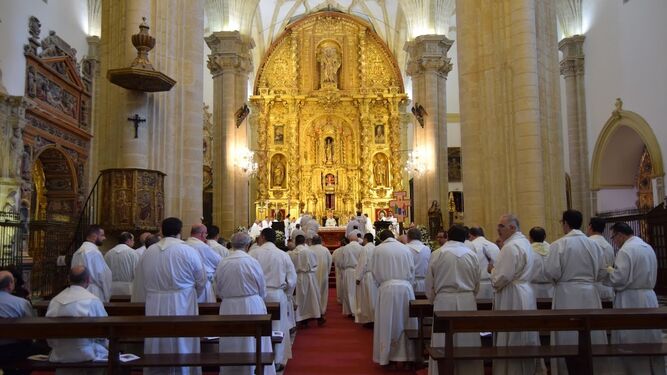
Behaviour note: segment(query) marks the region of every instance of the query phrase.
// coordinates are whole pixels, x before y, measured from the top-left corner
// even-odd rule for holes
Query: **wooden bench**
[[[431,336],[432,326],[426,322],[426,318],[433,317],[433,305],[426,299],[411,300],[409,306],[409,317],[418,319],[418,328],[405,330],[406,336],[411,340],[416,340],[417,342],[419,353],[425,353],[426,346],[426,342],[430,340]],[[493,307],[493,299],[477,299],[477,311],[491,311]],[[540,298],[536,300],[536,305],[538,310],[551,310],[551,304],[552,300],[549,298]],[[612,309],[612,301],[602,301],[603,308]],[[420,364],[423,358],[418,357],[415,362]]]
[[[610,309],[588,310],[543,310],[521,311],[470,311],[462,312],[434,311],[433,333],[446,333],[444,347],[430,347],[428,351],[431,358],[438,361],[439,374],[453,374],[456,360],[549,358],[569,358],[575,362],[578,373],[589,374],[593,372],[593,357],[666,355],[667,345],[660,343],[654,343],[623,345],[616,344],[592,345],[590,333],[594,330],[643,329],[667,329],[667,309],[657,308],[655,309]],[[554,345],[497,347],[453,347],[453,334],[465,332],[504,332],[541,331],[578,331],[578,345]]]
[[[271,337],[271,315],[248,315],[226,316],[213,315],[201,316],[149,316],[108,317],[90,318],[72,317],[47,318],[43,317],[12,319],[0,319],[0,339],[48,339],[89,338],[93,337],[109,339],[109,362],[57,363],[20,359],[10,363],[0,363],[0,367],[4,366],[38,370],[61,368],[106,368],[109,374],[129,373],[132,368],[151,367],[214,366],[229,366],[254,365],[260,368],[273,363],[273,353],[261,352],[261,337]],[[125,339],[143,339],[151,337],[203,337],[205,336],[236,337],[254,337],[256,345],[254,353],[196,353],[188,354],[168,353],[143,355],[140,359],[123,363],[119,359],[119,341]]]

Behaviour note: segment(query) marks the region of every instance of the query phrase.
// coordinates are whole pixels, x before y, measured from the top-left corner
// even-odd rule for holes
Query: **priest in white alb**
[[[311,240],[310,249],[316,254],[318,261],[318,266],[316,272],[316,276],[319,287],[320,295],[320,306],[321,322],[324,322],[324,317],[326,313],[328,303],[329,281],[329,275],[332,264],[332,254],[327,248],[322,245],[322,239],[316,235]]]
[[[321,315],[319,286],[317,282],[316,272],[318,265],[317,255],[306,245],[305,237],[302,234],[295,237],[295,243],[296,247],[293,251],[292,259],[297,273],[296,296],[295,301],[297,306],[295,320],[302,325],[307,325],[308,319],[320,319]]]
[[[500,219],[497,227],[498,235],[503,244],[497,260],[494,264],[489,264],[489,271],[495,291],[493,310],[536,310],[536,301],[531,284],[532,277],[534,273],[534,256],[529,241],[520,231],[519,220],[513,214],[504,214]],[[537,359],[518,359],[516,360],[493,360],[493,375],[533,375],[536,369]],[[494,337],[494,346],[540,346],[538,332],[530,332],[499,332]]]
[[[209,225],[211,226],[207,226],[207,231],[208,233],[206,239],[206,243],[216,252],[220,255],[222,259],[223,259],[229,255],[229,250],[219,242],[220,236],[220,228],[214,225]]]
[[[200,255],[179,238],[183,225],[180,219],[174,217],[170,217],[163,220],[161,227],[164,238],[157,243],[149,247],[139,261],[138,268],[143,275],[142,279],[143,283],[136,286],[144,289],[145,297],[145,316],[165,316],[198,315],[198,296],[204,294],[207,278]],[[174,353],[184,354],[189,353],[200,353],[200,337],[176,337],[174,338],[146,338],[143,351],[147,354]],[[201,367],[175,367],[173,368],[146,368],[143,374],[180,374],[184,375],[201,374]]]
[[[409,249],[394,238],[392,231],[385,230],[380,233],[380,243],[375,249],[369,266],[374,278],[379,285],[378,296],[375,311],[373,348],[373,361],[381,365],[387,365],[391,362],[412,362],[415,358],[417,349],[415,343],[408,339],[405,333],[405,329],[417,329],[417,319],[408,317],[409,301],[415,299],[412,283],[414,279],[414,263],[412,255]]]
[[[104,231],[99,225],[92,225],[87,229],[86,239],[78,250],[72,255],[71,267],[82,265],[87,269],[90,276],[90,282],[88,285],[87,290],[98,297],[103,302],[109,302],[111,297],[112,275],[111,271],[105,261],[103,256],[98,247],[101,246],[106,238]]]
[[[341,246],[332,252],[332,261],[334,265],[336,292],[336,299],[339,304],[343,304],[343,283],[342,270],[339,265],[343,248],[347,245],[347,238],[343,238],[341,241]]]
[[[238,232],[231,237],[232,252],[222,260],[217,268],[215,277],[216,285],[216,291],[222,300],[219,311],[220,315],[236,315],[267,314],[264,298],[266,294],[265,280],[262,269],[257,260],[247,254],[248,249],[252,240],[249,235],[243,232]],[[254,338],[230,337],[221,337],[219,347],[220,353],[255,353],[255,342]],[[218,374],[243,375],[255,375],[255,366],[222,366]],[[262,337],[262,352],[271,352],[271,339],[267,337]],[[275,365],[269,365],[264,368],[264,375],[275,375]]]
[[[433,254],[426,273],[425,282],[425,292],[435,311],[477,311],[476,295],[478,291],[480,279],[478,255],[464,244],[467,234],[465,228],[459,225],[453,225],[448,232],[448,240],[439,252]],[[455,374],[467,375],[484,374],[483,361],[456,361]],[[454,337],[454,345],[458,347],[481,347],[481,342],[479,333],[457,333]],[[432,333],[431,346],[436,347],[445,347],[445,333]],[[429,375],[438,375],[437,361],[429,360]]]
[[[417,228],[410,228],[407,233],[408,242],[407,245],[411,252],[412,253],[415,265],[415,279],[413,283],[413,288],[415,293],[420,292],[425,292],[425,277],[431,255],[431,249],[421,241],[421,231]]]
[[[336,265],[341,269],[341,285],[342,313],[346,316],[354,315],[356,311],[356,283],[355,270],[364,247],[357,241],[359,230],[353,230],[348,237],[349,243],[342,248],[338,256]]]
[[[356,288],[356,304],[355,323],[366,324],[374,322],[375,314],[375,306],[378,292],[378,288],[369,267],[370,259],[372,258],[375,247],[373,235],[370,233],[366,233],[362,244],[363,250],[359,258],[357,266],[355,270]]]
[[[596,283],[606,277],[606,267],[604,263],[603,250],[580,230],[583,219],[581,212],[574,210],[567,210],[563,212],[561,222],[564,236],[552,243],[544,266],[546,276],[555,283],[551,309],[601,309],[602,305]],[[556,331],[551,334],[551,345],[578,345],[578,331]],[[576,374],[576,364],[561,358],[551,359],[551,373],[561,375],[571,372]],[[594,358],[594,374],[605,374],[609,372],[606,358]],[[606,331],[592,331],[591,336],[591,344],[607,344]]]
[[[470,227],[468,236],[477,254],[480,268],[480,287],[478,292],[476,298],[481,299],[492,299],[494,294],[493,288],[488,270],[487,271],[489,263],[494,263],[497,259],[500,250],[497,245],[484,237],[484,230],[480,227]],[[447,238],[445,233],[438,233],[441,239]]]
[[[248,253],[258,261],[263,271],[265,279],[267,291],[265,299],[268,302],[280,302],[280,322],[273,321],[273,330],[278,330],[283,332],[284,336],[282,344],[276,344],[275,355],[276,370],[279,371],[283,369],[288,359],[292,358],[290,333],[291,323],[291,319],[290,314],[294,314],[294,310],[290,311],[291,303],[288,297],[294,294],[297,278],[295,269],[290,257],[286,253],[275,246],[276,236],[275,230],[271,228],[264,228],[256,241],[260,245],[252,250]]]
[[[198,299],[198,302],[203,303],[216,303],[216,296],[213,287],[213,280],[215,273],[217,267],[222,258],[219,253],[215,251],[206,243],[207,227],[203,224],[194,224],[191,228],[191,235],[185,243],[195,249],[201,257],[207,277],[207,281],[204,292]]]
[[[604,268],[613,267],[615,256],[613,247],[611,245],[603,235],[606,224],[604,220],[600,218],[594,217],[589,220],[587,232],[588,237],[598,244],[602,248],[604,257]],[[598,282],[597,287],[602,301],[614,301],[614,289],[610,286],[606,285],[602,282]]]
[[[546,262],[550,252],[550,244],[545,241],[546,237],[546,231],[541,227],[537,226],[530,229],[529,234],[529,238],[534,255],[535,265],[535,271],[531,283],[536,299],[544,298],[553,299],[554,287],[554,280],[546,274]]]
[[[653,248],[640,238],[634,235],[634,231],[627,223],[617,222],[611,228],[612,240],[616,246],[620,247],[613,267],[608,267],[608,279],[606,283],[615,288],[614,308],[658,308],[657,296],[654,291],[657,278],[657,259]],[[665,364],[663,355],[653,357],[640,357],[624,358],[617,369],[623,374],[665,374]],[[611,344],[662,343],[662,331],[658,329],[650,330],[617,330],[611,332]]]
[[[138,262],[139,256],[136,251],[131,247],[134,245],[134,236],[128,232],[122,232],[119,236],[118,244],[107,252],[104,256],[104,259],[111,271],[112,275],[112,280],[111,295],[132,295],[132,283],[134,279],[135,272],[135,268]]]

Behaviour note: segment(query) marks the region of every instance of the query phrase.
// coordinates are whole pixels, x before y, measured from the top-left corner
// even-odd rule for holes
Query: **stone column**
[[[553,2],[526,0],[457,0],[458,51],[462,143],[463,181],[465,205],[465,221],[470,225],[480,225],[492,234],[501,213],[512,212],[518,215],[524,234],[533,226],[544,226],[550,240],[560,237],[562,231],[558,222],[565,205],[565,183],[562,159],[562,138],[559,111],[559,73],[556,28],[556,18]]]
[[[592,213],[591,208],[590,179],[586,113],[583,45],[586,38],[580,34],[560,40],[558,49],[563,53],[560,63],[560,72],[565,81],[565,92],[569,150],[569,159],[572,194],[572,208],[581,211],[584,217],[584,223],[587,223]]]
[[[145,0],[102,1],[102,37],[100,45],[100,73],[105,76],[108,69],[128,67],[138,53],[131,43],[131,35],[138,33],[142,17],[146,17],[150,28],[149,32],[156,40],[155,48],[149,52],[149,58],[155,69],[178,81],[169,92],[147,93],[127,90],[112,84],[107,79],[99,79],[98,84],[99,95],[96,101],[96,123],[94,133],[94,152],[97,156],[95,171],[112,168],[129,169],[136,168],[153,170],[166,174],[164,182],[164,217],[172,216],[179,217],[184,223],[184,234],[189,233],[189,226],[201,219],[202,211],[203,117],[201,107],[203,100],[202,84],[203,74],[203,32],[204,0],[197,0],[176,3]],[[133,124],[126,119],[136,114],[147,120],[140,125],[136,139]]]
[[[414,193],[413,197],[415,206],[414,220],[417,224],[428,225],[428,209],[432,201],[437,200],[441,207],[445,207],[448,195],[447,133],[446,116],[446,84],[447,74],[453,69],[447,54],[453,42],[443,35],[422,35],[407,43],[405,48],[409,55],[407,73],[412,79],[412,90],[413,106],[421,105],[426,110],[423,127],[415,120],[414,130],[413,151],[421,152],[427,162],[427,170],[425,174],[414,178]]]
[[[213,77],[214,103],[213,117],[214,135],[214,144],[220,145],[213,150],[213,219],[225,236],[229,236],[237,226],[248,226],[249,198],[248,176],[234,165],[234,157],[239,148],[248,147],[247,126],[248,121],[244,121],[238,128],[236,124],[235,113],[247,100],[248,76],[252,69],[251,49],[255,47],[252,39],[241,35],[238,31],[215,32],[204,39],[211,50],[208,62],[208,67]]]

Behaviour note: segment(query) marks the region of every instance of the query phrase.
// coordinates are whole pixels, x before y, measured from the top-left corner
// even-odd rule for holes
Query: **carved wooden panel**
[[[106,229],[113,232],[126,231],[154,231],[158,230],[164,215],[164,173],[157,171],[141,169],[108,169],[102,171],[101,190],[101,197],[100,201],[102,206],[100,223]]]

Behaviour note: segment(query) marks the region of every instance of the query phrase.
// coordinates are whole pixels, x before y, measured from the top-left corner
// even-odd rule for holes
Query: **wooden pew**
[[[429,355],[438,362],[439,374],[453,374],[455,360],[495,359],[552,358],[571,358],[576,361],[578,371],[582,374],[590,374],[593,370],[593,357],[667,355],[667,345],[661,343],[622,345],[616,344],[592,345],[590,336],[591,330],[648,329],[667,329],[667,309],[662,308],[654,309],[610,309],[588,310],[544,310],[522,311],[469,311],[463,312],[435,311],[433,329],[434,333],[446,333],[445,347],[429,347]],[[578,331],[578,345],[554,345],[501,347],[457,348],[453,346],[453,334],[464,332],[495,332],[540,331]]]
[[[47,318],[43,317],[12,319],[0,319],[0,339],[22,339],[85,338],[96,337],[109,339],[109,362],[56,363],[25,360],[21,359],[11,363],[12,367],[40,370],[59,368],[106,368],[109,374],[129,373],[130,368],[178,366],[211,366],[254,365],[260,368],[273,363],[273,353],[261,352],[261,337],[271,337],[271,315],[220,316],[216,315],[200,316],[176,316],[172,317],[160,316],[142,316],[83,318],[79,317]],[[140,359],[124,363],[119,361],[119,341],[126,339],[144,339],[150,337],[203,337],[206,336],[237,337],[254,337],[256,342],[255,353],[203,353],[183,354],[171,353],[143,355]],[[0,363],[1,367],[10,363]]]
[[[405,330],[406,336],[411,340],[416,340],[417,342],[419,353],[424,353],[426,348],[426,342],[430,340],[432,328],[430,324],[425,324],[425,318],[429,318],[433,316],[433,306],[427,299],[417,299],[410,301],[409,309],[409,317],[418,319],[418,328]],[[477,299],[477,311],[488,311],[492,310],[493,301],[490,299]],[[540,298],[536,300],[537,310],[551,310],[551,298]],[[602,301],[603,308],[608,309],[612,308],[612,301]],[[415,362],[420,364],[422,358],[418,357]]]

